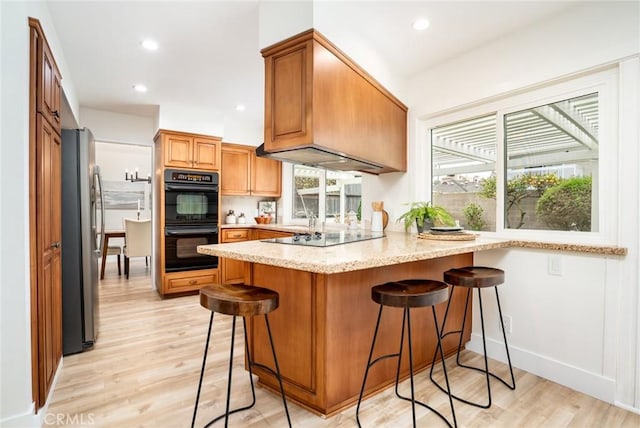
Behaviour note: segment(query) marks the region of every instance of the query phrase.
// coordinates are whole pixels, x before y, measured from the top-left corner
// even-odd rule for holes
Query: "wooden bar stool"
[[[436,304],[446,301],[448,297],[448,287],[444,282],[422,279],[413,279],[387,283],[373,287],[371,291],[372,300],[380,305],[379,311],[371,347],[358,402],[356,412],[356,420],[360,428],[359,410],[364,392],[369,370],[376,363],[387,358],[398,357],[398,362],[395,386],[395,392],[398,398],[411,402],[412,408],[413,426],[416,427],[416,414],[415,405],[418,404],[430,410],[436,414],[450,427],[457,425],[452,397],[448,392],[451,409],[453,425],[439,412],[425,403],[415,399],[413,368],[413,356],[410,309],[431,306],[438,344],[443,362],[444,360],[435,308]],[[382,311],[384,306],[403,308],[403,318],[400,339],[400,347],[398,353],[383,355],[372,361],[376,340],[378,333]],[[405,325],[408,338],[408,344],[411,394],[410,398],[399,395],[398,388],[400,369],[404,341]],[[443,367],[447,389],[449,384],[446,369],[443,363]]]
[[[214,314],[216,312],[233,316],[231,338],[226,403],[225,413],[218,416],[205,425],[205,428],[213,424],[224,417],[225,421],[225,427],[228,426],[229,415],[252,407],[255,403],[255,391],[252,373],[252,366],[258,366],[272,373],[278,380],[283,403],[289,427],[292,427],[286,401],[278,363],[274,346],[267,314],[279,307],[279,293],[268,289],[240,284],[223,285],[218,283],[200,288],[200,304],[211,312],[201,371],[191,427],[194,427],[205,368]],[[252,401],[249,405],[236,409],[230,410],[231,375],[232,371],[236,320],[237,315],[243,317],[245,348],[248,364],[252,395]],[[264,315],[275,366],[275,371],[269,367],[253,362],[249,349],[246,330],[246,318],[258,315]]]
[[[468,404],[485,409],[490,407],[492,402],[490,383],[490,377],[497,379],[510,389],[515,390],[516,385],[510,358],[499,298],[497,286],[504,283],[504,271],[495,268],[472,266],[453,269],[444,272],[444,281],[453,286],[441,328],[441,339],[450,334],[459,334],[460,338],[457,350],[456,360],[457,366],[485,373],[486,379],[488,402],[484,404],[474,402],[452,395],[455,399]],[[481,288],[494,287],[499,315],[511,379],[511,384],[489,371],[485,335],[483,307]],[[484,359],[484,369],[465,365],[460,362],[460,353],[462,346],[462,334],[465,326],[468,306],[471,300],[471,293],[474,288],[478,290],[478,299],[480,314]],[[453,294],[457,287],[465,287],[467,292],[464,315],[461,329],[445,332],[448,313]],[[443,387],[433,379],[433,363],[430,372],[430,380],[444,391]],[[437,349],[433,361],[437,359]]]

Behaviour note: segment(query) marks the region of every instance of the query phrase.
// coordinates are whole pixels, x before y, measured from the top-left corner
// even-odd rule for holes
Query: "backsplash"
[[[220,200],[221,206],[221,224],[225,224],[225,217],[229,210],[233,210],[237,218],[242,213],[244,213],[246,220],[246,224],[256,224],[254,217],[258,215],[258,202],[266,200],[274,200],[262,197],[240,196],[221,196]],[[277,199],[277,219],[273,223],[282,223],[282,213],[281,200]]]

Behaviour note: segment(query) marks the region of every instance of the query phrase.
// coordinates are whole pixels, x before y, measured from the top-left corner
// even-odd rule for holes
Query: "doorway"
[[[108,245],[112,249],[107,253],[104,271],[104,277],[111,277],[118,274],[117,257],[118,251],[124,244],[124,239],[117,232],[124,232],[124,219],[152,220],[152,191],[153,163],[153,147],[149,146],[101,141],[96,141],[96,163],[100,168],[103,180],[105,231],[116,236],[109,238]],[[148,274],[152,272],[150,261],[145,260]],[[122,279],[126,278],[122,271]]]

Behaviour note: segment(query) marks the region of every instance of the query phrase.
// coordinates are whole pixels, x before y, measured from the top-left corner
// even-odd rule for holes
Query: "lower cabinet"
[[[198,290],[203,286],[218,282],[218,269],[205,269],[201,270],[189,271],[182,272],[166,273],[164,277],[163,286],[163,294],[180,293]]]
[[[220,282],[223,284],[228,284],[243,283],[244,279],[244,263],[245,262],[226,258],[219,258],[220,278]],[[239,242],[251,240],[251,234],[252,230],[248,228],[232,228],[228,229],[221,229],[220,240],[221,243],[226,243]]]
[[[241,242],[251,240],[257,240],[289,236],[293,233],[273,230],[242,228],[221,229],[220,240],[221,243]],[[244,274],[245,262],[226,258],[219,258],[220,282],[224,284],[244,283]]]

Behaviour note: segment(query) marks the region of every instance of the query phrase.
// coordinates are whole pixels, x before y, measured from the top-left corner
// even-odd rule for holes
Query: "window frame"
[[[283,170],[283,189],[287,189],[283,192],[282,199],[282,205],[284,209],[283,219],[286,224],[305,226],[309,225],[307,218],[295,218],[293,214],[293,204],[295,196],[293,189],[294,187],[294,178],[295,165],[290,163],[285,163]],[[326,193],[327,169],[315,168],[320,172],[319,179],[319,199],[318,204],[319,210],[318,217],[318,221],[323,223],[327,222],[326,211]],[[334,221],[334,217],[329,217],[329,221]],[[344,219],[340,221],[343,223]]]
[[[431,170],[425,191],[428,201],[432,199],[432,182],[433,178],[431,135],[433,129],[455,122],[492,114],[496,114],[496,231],[479,233],[513,239],[585,243],[615,243],[615,233],[618,227],[616,212],[610,208],[618,206],[618,193],[606,189],[617,189],[621,174],[616,169],[619,150],[617,130],[618,106],[618,82],[617,67],[609,67],[572,78],[565,78],[533,87],[527,88],[480,102],[464,106],[421,119],[418,128],[423,131],[417,140],[417,145],[425,145],[425,159]],[[599,130],[598,177],[594,181],[598,195],[597,223],[598,227],[597,231],[568,231],[512,229],[505,228],[505,197],[506,151],[504,136],[504,118],[507,114],[555,102],[588,94],[598,92],[599,110]]]

